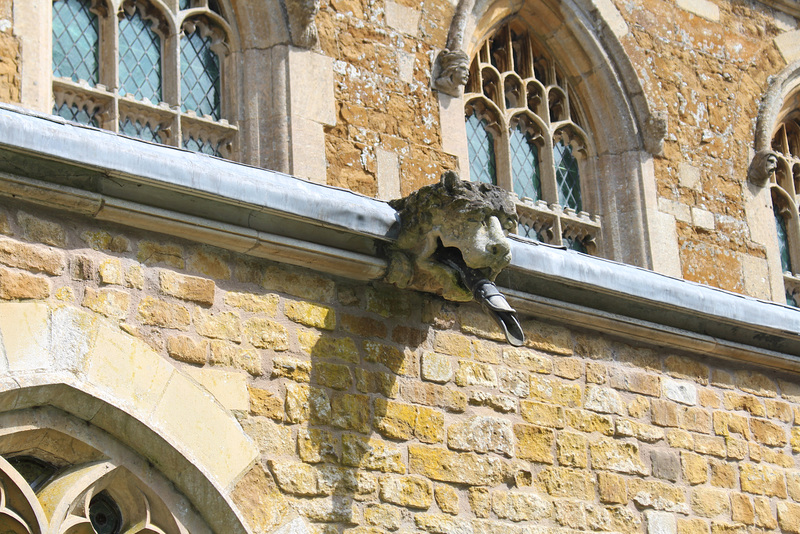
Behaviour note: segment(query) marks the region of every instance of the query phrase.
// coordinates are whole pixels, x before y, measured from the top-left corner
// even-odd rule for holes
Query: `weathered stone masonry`
[[[800,447],[800,383],[793,377],[673,352],[665,347],[632,346],[600,335],[536,320],[526,320],[527,347],[512,348],[474,305],[454,305],[428,296],[375,284],[364,286],[159,236],[88,224],[84,221],[5,201],[2,216],[0,295],[5,300],[45,301],[56,307],[80,307],[146,342],[164,358],[210,390],[235,416],[260,449],[260,459],[233,494],[256,530],[268,532],[293,510],[311,521],[318,532],[376,532],[418,530],[429,532],[545,532],[558,527],[574,531],[724,533],[749,530],[798,533],[800,478],[795,459]]]

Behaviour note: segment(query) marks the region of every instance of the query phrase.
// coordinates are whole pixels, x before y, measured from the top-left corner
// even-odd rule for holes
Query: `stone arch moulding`
[[[526,2],[522,0],[459,0],[448,35],[446,46],[448,50],[460,50],[471,58],[485,38],[497,27],[514,16],[527,22],[534,36],[551,51],[565,71],[570,85],[580,95],[590,130],[594,131],[597,154],[593,163],[597,177],[588,193],[597,198],[603,223],[602,256],[680,277],[680,266],[674,262],[678,256],[677,241],[663,235],[664,220],[658,210],[652,158],[662,151],[666,128],[666,114],[653,109],[646,99],[641,83],[620,41],[629,31],[621,15],[611,3],[585,0]],[[439,94],[443,130],[458,131],[457,117],[464,114],[462,98]],[[466,175],[466,137],[463,133],[463,139],[453,138],[444,141],[445,149],[459,155],[461,175]]]
[[[800,59],[785,67],[780,73],[774,76],[760,104],[756,127],[754,149],[756,153],[766,150],[770,150],[774,127],[785,115],[790,110],[800,106]],[[792,100],[787,99],[794,91],[798,91],[798,95],[794,101],[794,106],[788,109],[792,104]]]
[[[1,303],[0,311],[0,414],[45,406],[51,406],[104,431],[146,459],[187,497],[212,529],[218,532],[245,534],[250,532],[230,497],[235,485],[255,462],[259,451],[232,415],[198,384],[185,376],[141,341],[94,315],[70,306],[56,306],[44,303]]]

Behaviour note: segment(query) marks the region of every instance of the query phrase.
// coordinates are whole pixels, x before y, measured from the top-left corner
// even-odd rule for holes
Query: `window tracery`
[[[800,109],[792,112],[779,124],[772,138],[771,146],[775,160],[775,172],[770,175],[772,198],[781,264],[786,292],[786,299],[788,304],[795,306],[800,305],[800,268],[798,264],[800,257],[800,216],[798,210],[800,203]]]
[[[568,83],[555,64],[519,23],[512,22],[503,26],[482,44],[472,61],[464,98],[470,173],[472,180],[493,183],[514,192],[518,196],[517,209],[520,219],[518,233],[522,236],[591,253],[595,252],[600,229],[599,217],[589,215],[584,209],[581,194],[581,181],[588,171],[585,163],[591,151],[589,135],[582,127],[580,116]]]
[[[234,156],[238,128],[225,119],[227,113],[224,95],[226,90],[225,63],[230,54],[230,28],[222,16],[219,4],[214,0],[173,0],[165,4],[156,0],[53,0],[53,113],[68,120],[106,129],[136,138],[229,158]]]
[[[176,493],[169,483],[147,466],[148,462],[116,443],[102,443],[109,438],[85,441],[62,431],[80,429],[67,416],[56,410],[30,410],[28,419],[33,421],[56,420],[67,423],[58,428],[32,428],[30,424],[15,428],[5,428],[0,435],[0,525],[11,534],[41,534],[53,532],[67,534],[211,534],[211,530],[197,515],[184,497]]]

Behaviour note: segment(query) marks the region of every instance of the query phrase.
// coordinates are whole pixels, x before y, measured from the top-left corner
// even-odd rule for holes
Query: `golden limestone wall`
[[[361,285],[167,238],[4,202],[0,218],[0,299],[79,306],[150,344],[162,357],[209,389],[236,417],[261,450],[260,462],[238,483],[234,498],[257,532],[267,532],[295,512],[308,519],[317,533],[529,533],[630,532],[697,534],[760,532],[800,533],[800,377],[682,354],[660,347],[645,347],[529,318],[524,321],[529,341],[525,348],[509,348],[474,305],[453,305],[432,297],[373,284]]]
[[[326,129],[326,156],[328,164],[328,183],[354,190],[369,196],[378,196],[379,173],[397,174],[401,177],[399,196],[404,196],[423,186],[437,181],[444,169],[455,169],[455,158],[443,152],[439,121],[439,106],[436,94],[430,87],[430,69],[435,54],[444,47],[454,6],[447,2],[344,0],[323,1],[317,19],[322,52],[334,60],[335,94],[337,102],[337,124]]]
[[[797,21],[760,3],[654,0],[628,2],[614,1],[630,31],[621,40],[641,81],[650,105],[668,113],[668,130],[663,156],[654,159],[660,210],[675,215],[683,278],[734,291],[754,293],[754,284],[747,288],[743,269],[758,270],[766,280],[766,249],[753,232],[745,212],[747,171],[755,138],[755,125],[759,104],[769,85],[769,77],[780,72],[788,63],[774,39],[797,28]]]
[[[16,103],[20,101],[20,87],[19,42],[12,34],[12,27],[13,19],[12,14],[13,0],[0,0],[0,102]]]

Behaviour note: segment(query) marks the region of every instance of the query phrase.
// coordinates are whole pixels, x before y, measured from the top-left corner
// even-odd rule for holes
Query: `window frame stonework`
[[[235,160],[238,153],[238,127],[228,121],[227,117],[232,117],[234,92],[230,72],[232,29],[223,16],[212,9],[208,0],[192,0],[192,8],[181,10],[177,0],[91,0],[92,12],[97,15],[99,28],[98,51],[99,72],[97,83],[93,85],[83,80],[52,76],[53,111],[65,104],[87,109],[89,113],[97,115],[97,126],[124,135],[123,124],[133,123],[156,132],[155,136],[133,135],[138,138],[184,148],[192,140],[210,148],[204,152]],[[161,41],[161,103],[121,94],[119,37],[120,33],[120,19],[135,12],[144,19]],[[209,115],[200,115],[192,110],[184,111],[181,93],[181,49],[183,40],[193,32],[199,32],[210,41],[210,49],[217,56],[219,65],[219,120]]]
[[[787,303],[794,306],[800,305],[800,109],[795,109],[786,114],[775,128],[770,145],[776,160],[776,170],[770,176],[770,191],[775,217],[782,217],[785,227],[785,242],[781,238],[781,233],[777,227],[778,223],[776,218],[776,233],[779,250],[788,250],[789,270],[781,265]]]
[[[590,135],[583,127],[577,98],[556,63],[535,40],[523,23],[512,20],[501,25],[481,43],[471,61],[469,80],[464,91],[465,119],[475,114],[485,121],[494,141],[496,184],[514,193],[514,177],[512,173],[511,132],[521,120],[526,122],[525,129],[538,151],[538,167],[541,199],[515,196],[520,223],[519,233],[525,233],[537,240],[595,254],[601,227],[599,216],[563,205],[559,200],[554,147],[561,140],[578,162],[578,171],[581,191],[593,172],[589,161],[594,152]],[[522,65],[515,65],[515,58],[523,58]],[[500,46],[493,47],[500,40]]]

